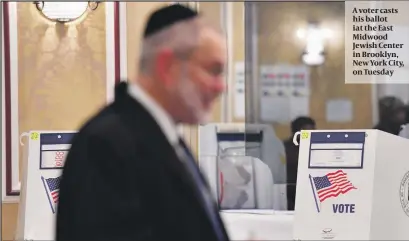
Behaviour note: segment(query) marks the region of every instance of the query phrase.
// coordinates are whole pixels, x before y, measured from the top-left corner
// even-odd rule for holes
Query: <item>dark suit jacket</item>
[[[154,119],[138,102],[127,94],[127,84],[121,83],[116,89],[116,97],[114,102],[101,111],[83,126],[73,140],[71,148],[66,160],[60,188],[59,204],[57,214],[56,241],[97,240],[115,241],[152,240],[156,241],[167,240],[219,240],[201,203],[198,189],[181,161]],[[221,227],[225,240],[229,240],[225,230]],[[214,209],[220,222],[217,205]]]

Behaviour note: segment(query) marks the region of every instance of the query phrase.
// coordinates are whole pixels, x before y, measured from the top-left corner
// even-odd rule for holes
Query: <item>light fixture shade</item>
[[[87,10],[89,2],[54,2],[48,2],[42,1],[44,2],[36,2],[37,7],[39,11],[41,11],[44,16],[49,19],[53,21],[63,22],[67,22],[75,20],[82,16]]]

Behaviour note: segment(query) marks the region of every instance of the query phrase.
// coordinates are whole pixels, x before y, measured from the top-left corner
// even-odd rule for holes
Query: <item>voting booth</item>
[[[212,190],[214,196],[218,201],[221,209],[270,209],[285,210],[287,207],[286,192],[286,176],[285,153],[283,144],[276,136],[273,129],[267,125],[242,124],[224,123],[213,123],[199,127],[199,165],[202,171],[207,178]]]
[[[274,209],[273,202],[273,179],[270,171],[267,165],[260,160],[256,158],[245,156],[222,156],[218,157],[206,156],[201,156],[199,164],[201,169],[207,178],[212,189],[213,195],[218,198],[219,205],[221,209],[252,209],[256,208],[269,209]]]
[[[70,144],[75,132],[69,132],[63,131],[59,132],[49,131],[32,131],[22,135],[28,137],[24,143],[23,170],[23,177],[21,181],[21,188],[16,235],[16,240],[54,240],[55,220],[58,203],[60,178],[62,169],[67,153],[70,148]]]
[[[336,130],[332,131],[301,131],[297,189],[294,222],[294,240],[321,240],[325,239],[342,240],[409,240],[409,140],[404,138],[376,130]]]

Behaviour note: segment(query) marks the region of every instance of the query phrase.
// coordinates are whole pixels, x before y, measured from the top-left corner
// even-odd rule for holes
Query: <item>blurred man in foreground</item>
[[[104,109],[85,124],[74,139],[64,167],[60,191],[60,200],[57,218],[56,241],[93,240],[121,241],[150,240],[229,240],[219,215],[218,210],[208,186],[200,172],[191,153],[176,131],[176,123],[195,124],[205,122],[215,99],[224,91],[223,70],[226,58],[225,42],[221,34],[209,25],[194,11],[180,5],[171,5],[158,10],[151,15],[148,21],[144,35],[137,78],[129,80],[129,84],[123,82],[116,87],[115,101]]]
[[[295,205],[296,187],[297,180],[298,164],[299,146],[294,145],[293,141],[293,137],[296,132],[303,130],[314,130],[316,127],[315,121],[309,117],[299,117],[292,121],[291,126],[291,130],[292,134],[290,138],[285,141],[284,142],[285,149],[286,153],[287,173],[287,204],[288,210],[294,210]]]

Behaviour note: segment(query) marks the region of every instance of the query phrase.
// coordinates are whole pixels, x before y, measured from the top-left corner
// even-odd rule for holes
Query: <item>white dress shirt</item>
[[[141,88],[135,84],[129,84],[128,92],[130,96],[134,98],[151,114],[174,149],[181,161],[185,161],[187,157],[190,158],[183,148],[180,144],[180,140],[185,139],[181,137],[178,127],[167,112],[147,93]]]
[[[179,146],[179,135],[177,131],[177,127],[176,125],[168,113],[148,94],[136,84],[129,84],[128,92],[130,96],[136,99],[153,117],[167,138],[169,142],[172,146]]]

